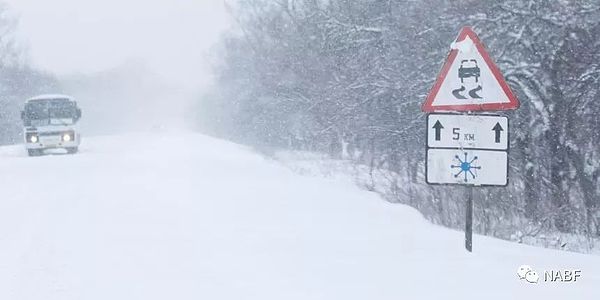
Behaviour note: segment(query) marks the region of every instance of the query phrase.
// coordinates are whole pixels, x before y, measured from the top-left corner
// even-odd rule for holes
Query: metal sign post
[[[464,27],[455,41],[451,46],[451,50],[434,85],[422,107],[423,111],[427,113],[426,182],[433,185],[466,185],[465,195],[466,203],[465,238],[465,249],[472,253],[473,211],[473,188],[485,186],[508,186],[509,119],[505,116],[485,114],[472,114],[472,112],[485,112],[517,109],[520,103],[513,93],[476,34],[468,27]]]
[[[473,188],[487,186],[506,186],[508,182],[509,121],[507,117],[496,115],[462,114],[429,114],[427,122],[428,132],[426,178],[427,183],[434,185],[465,185],[465,247],[467,251],[472,252],[474,193]]]
[[[465,188],[468,190],[466,192],[466,211],[465,234],[465,247],[467,251],[472,252],[472,242],[473,220],[473,187],[469,186]]]

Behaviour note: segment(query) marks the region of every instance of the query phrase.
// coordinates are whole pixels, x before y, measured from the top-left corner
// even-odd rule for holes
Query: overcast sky
[[[58,74],[64,74],[99,71],[115,67],[129,60],[145,61],[151,68],[171,82],[191,86],[205,82],[207,65],[205,55],[218,36],[229,24],[222,0],[21,0],[0,0],[8,3],[13,13],[19,16],[19,37],[28,47],[34,65]]]

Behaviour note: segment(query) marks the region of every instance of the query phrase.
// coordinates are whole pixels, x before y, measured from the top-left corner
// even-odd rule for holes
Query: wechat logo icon
[[[526,265],[523,265],[518,268],[517,273],[519,279],[524,280],[529,283],[532,283],[537,284],[539,279],[539,276],[537,272],[533,270],[530,266]]]

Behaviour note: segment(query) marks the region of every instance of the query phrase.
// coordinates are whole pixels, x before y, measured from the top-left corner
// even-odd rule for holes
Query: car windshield
[[[75,102],[66,99],[51,99],[47,100],[36,100],[28,102],[25,107],[25,118],[30,121],[31,125],[37,126],[50,125],[72,124],[77,115]]]

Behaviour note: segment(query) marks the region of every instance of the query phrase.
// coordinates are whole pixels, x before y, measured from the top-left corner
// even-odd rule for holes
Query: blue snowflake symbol
[[[464,176],[464,182],[468,182],[469,178],[469,173],[472,177],[472,179],[475,179],[476,177],[472,170],[477,168],[477,170],[481,169],[481,166],[475,166],[474,163],[478,160],[478,156],[474,156],[472,160],[468,161],[468,153],[464,152],[464,160],[459,157],[459,155],[455,155],[455,158],[459,164],[457,165],[451,165],[452,170],[453,169],[459,169],[458,173],[454,174],[454,177],[457,178],[463,174]]]

